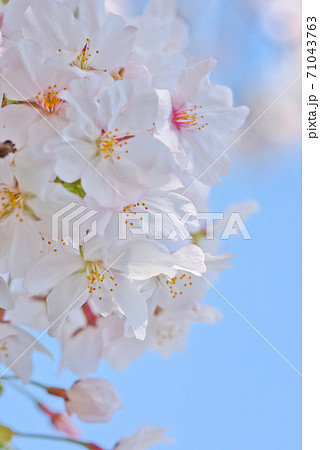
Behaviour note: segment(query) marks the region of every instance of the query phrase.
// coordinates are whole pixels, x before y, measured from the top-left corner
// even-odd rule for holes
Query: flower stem
[[[48,386],[42,384],[36,381],[31,380],[30,383],[31,384],[35,386],[39,387],[43,389],[48,390]]]
[[[19,377],[15,376],[5,376],[1,377],[0,382],[1,380],[10,381],[15,381],[13,380],[21,381]],[[31,384],[35,386],[39,387],[43,389],[48,390],[48,386],[46,386],[36,381],[30,380],[29,384]]]
[[[25,438],[31,438],[40,439],[53,440],[63,442],[67,442],[77,444],[87,448],[89,448],[88,445],[91,445],[74,439],[61,437],[49,435],[33,433],[15,432],[14,431],[14,436]]]
[[[26,389],[24,387],[20,386],[17,384],[13,382],[11,382],[10,385],[10,387],[14,388],[17,391],[28,398],[30,400],[37,404],[38,404],[39,401],[38,400],[35,396]]]

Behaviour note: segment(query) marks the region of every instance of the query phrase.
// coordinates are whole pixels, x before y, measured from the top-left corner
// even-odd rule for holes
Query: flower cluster
[[[230,168],[230,160],[225,151],[225,138],[243,125],[248,112],[247,107],[234,107],[230,89],[211,83],[209,76],[216,62],[211,59],[191,64],[183,53],[188,34],[186,25],[176,16],[174,0],[152,0],[142,16],[126,19],[107,12],[103,0],[10,0],[1,11],[1,32],[0,87],[3,98],[0,113],[0,272],[4,276],[0,280],[0,360],[27,384],[32,376],[31,352],[24,353],[25,349],[48,351],[24,329],[45,330],[61,342],[61,367],[71,369],[77,376],[86,377],[97,370],[100,359],[104,358],[118,369],[122,369],[149,348],[164,356],[183,349],[192,322],[216,322],[220,314],[210,306],[200,304],[208,287],[204,272],[218,272],[227,266],[233,255],[219,254],[215,239],[208,246],[196,212],[204,210],[208,186],[219,184]],[[108,394],[106,398],[93,390],[92,380],[82,380],[69,391],[59,395],[66,399],[66,410],[87,421],[108,421],[121,404],[111,385],[93,387]],[[145,428],[137,434],[118,443],[116,449],[146,448],[156,434],[161,439],[162,431]],[[70,225],[70,219],[87,210],[95,212],[95,234],[87,222]],[[182,230],[172,230],[172,215],[179,218],[186,214],[189,218]],[[58,237],[53,218],[65,212],[69,214]],[[155,225],[145,226],[162,213],[160,240],[155,237],[159,230]],[[119,222],[127,229],[126,239],[119,239]],[[75,232],[79,234],[79,245],[73,245]],[[55,415],[55,422],[65,423]]]

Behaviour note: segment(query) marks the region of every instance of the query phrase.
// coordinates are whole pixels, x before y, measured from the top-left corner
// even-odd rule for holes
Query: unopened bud
[[[90,450],[105,450],[101,447],[96,445],[96,444],[88,443],[90,444],[86,444],[86,447]]]
[[[73,438],[78,438],[80,434],[78,429],[76,427],[72,421],[66,414],[60,413],[56,413],[51,416],[51,421],[53,425],[56,429],[65,433]]]

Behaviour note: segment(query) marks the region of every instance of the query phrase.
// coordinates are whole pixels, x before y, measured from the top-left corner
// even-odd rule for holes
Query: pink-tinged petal
[[[28,140],[29,131],[32,124],[41,117],[36,112],[32,107],[25,105],[8,105],[5,107],[0,109],[0,143],[9,140],[15,145],[16,149],[19,149],[25,146]]]
[[[126,369],[130,363],[142,355],[148,348],[150,343],[147,335],[146,339],[142,341],[131,337],[123,337],[123,322],[118,318],[120,336],[111,337],[107,339],[105,343],[104,354],[105,359],[117,370],[122,371]],[[114,315],[110,320],[115,319]]]
[[[13,225],[14,221],[13,217],[9,217],[4,220],[0,222],[0,273],[6,273],[10,271],[10,260],[8,257],[11,251],[11,243],[13,239],[14,235],[14,227]]]
[[[213,103],[217,106],[226,107],[232,107],[233,105],[233,93],[231,89],[227,86],[220,85],[216,85],[212,84],[210,88],[209,93],[204,94],[202,98],[206,99],[207,103]]]
[[[7,98],[18,101],[33,100],[37,94],[39,88],[36,79],[36,68],[39,67],[39,61],[41,61],[43,52],[41,47],[38,43],[24,40],[21,40],[16,47],[11,47],[4,55],[2,59],[3,68],[2,69],[2,75],[4,79],[9,81],[9,83],[0,79]]]
[[[232,214],[235,213],[239,214],[244,222],[248,219],[259,210],[259,205],[256,201],[252,200],[248,200],[246,201],[233,204],[225,211],[223,215],[223,219],[216,222],[215,225],[215,230],[216,236],[224,231],[230,219]]]
[[[70,122],[64,130],[64,134],[68,139],[81,138],[85,138],[92,139],[102,130],[97,128],[94,122],[98,112],[99,104],[97,100],[101,97],[102,92],[108,89],[99,77],[91,77],[89,78],[78,78],[70,82],[67,90],[61,92],[60,97],[65,100],[70,108],[68,106],[66,113]]]
[[[8,286],[4,279],[0,276],[0,308],[6,309],[13,309],[15,305],[13,300],[12,295]]]
[[[124,154],[119,161],[118,167],[119,175],[125,179],[131,179],[134,185],[138,183],[150,188],[160,186],[166,183],[170,179],[170,175],[173,169],[173,160],[171,152],[163,143],[151,136],[146,135],[144,136],[137,136],[136,138],[129,140],[127,146],[128,154]]]
[[[105,130],[115,128],[115,122],[122,111],[128,104],[133,92],[133,83],[129,81],[125,80],[115,82],[107,92],[100,100],[99,105],[97,120],[100,125],[101,129]]]
[[[119,442],[116,447],[116,450],[134,450],[132,449],[140,450],[147,449],[156,444],[162,442],[172,442],[173,440],[169,438],[165,438],[164,435],[167,430],[159,427],[143,425],[140,429],[131,435],[123,438]]]
[[[158,114],[156,122],[156,126],[159,133],[162,134],[170,129],[170,119],[172,111],[172,102],[170,93],[166,90],[160,89],[156,89],[156,93],[158,97]]]
[[[142,89],[142,91],[137,100],[123,112],[115,122],[116,127],[124,132],[128,131],[133,134],[146,131],[152,129],[156,120],[156,118],[158,107],[158,97],[154,89],[148,88]]]
[[[34,142],[32,146],[27,146],[15,154],[15,176],[18,182],[20,191],[36,194],[43,199],[44,193],[50,182],[55,179],[54,170],[51,157],[43,152],[38,152],[43,140],[40,143]],[[31,127],[31,133],[37,133],[38,137],[42,132],[45,140],[48,135],[48,125],[45,121],[39,120]],[[28,206],[33,207],[31,205],[36,197],[28,198]]]
[[[97,147],[93,142],[89,142],[77,140],[73,140],[68,142],[62,142],[53,148],[53,150],[57,155],[55,167],[55,172],[60,179],[68,183],[71,183],[80,179],[85,169],[89,166],[97,151]]]
[[[10,255],[7,255],[9,261],[11,274],[13,278],[19,278],[24,276],[26,270],[37,260],[40,255],[41,247],[42,245],[40,236],[37,227],[35,226],[36,222],[31,218],[24,215],[22,221],[16,218],[12,222],[14,223],[14,227],[10,250]]]
[[[1,322],[0,325],[0,339],[3,339],[10,336],[16,336],[18,332],[19,328],[12,324],[7,322]]]
[[[1,343],[0,362],[4,364],[8,367],[25,383],[29,382],[32,374],[33,368],[31,357],[31,353],[34,351],[38,351],[51,356],[51,354],[35,337],[24,330],[10,323],[0,323],[0,337]],[[30,351],[25,352],[29,348]]]
[[[235,108],[225,107],[219,107],[213,106],[210,111],[210,107],[203,110],[203,112],[207,121],[210,132],[212,132],[219,136],[229,135],[241,127],[244,123],[249,113],[249,109],[245,106]]]
[[[12,0],[6,4],[3,8],[3,17],[1,27],[1,31],[4,38],[11,39],[16,35],[21,33],[21,24],[23,21],[26,9],[30,4],[30,0]]]
[[[80,255],[59,249],[57,252],[52,251],[52,252],[42,258],[28,270],[25,278],[24,285],[27,291],[33,295],[46,293],[46,291],[55,287],[64,279],[75,272],[80,271],[84,268],[84,262]]]
[[[12,310],[7,312],[6,317],[9,321],[14,323],[21,324],[26,326],[30,329],[37,330],[43,330],[48,328],[49,324],[47,316],[47,309],[45,299],[45,297],[36,296],[32,297],[28,296],[24,293],[20,293],[15,292],[14,295],[15,308]],[[28,311],[28,314],[25,312]]]
[[[126,170],[124,174],[122,171],[122,166],[117,159],[115,163],[100,157],[93,161],[94,168],[90,166],[86,168],[82,176],[82,186],[86,193],[97,201],[99,205],[112,208],[116,208],[123,207],[135,199],[141,197],[146,191],[146,187],[135,181],[136,174],[133,172],[136,168],[133,163],[128,163],[124,164],[125,169],[129,164],[132,169],[131,172]]]
[[[38,42],[52,55],[58,54],[59,50],[70,50],[70,61],[76,55],[72,55],[72,49],[78,46],[79,53],[85,42],[85,37],[80,23],[74,16],[72,10],[61,4],[47,0],[34,0],[26,12],[26,20],[23,25],[24,36],[28,39]]]
[[[226,153],[227,146],[223,146],[221,142],[211,133],[206,133],[204,130],[191,132],[187,131],[183,133],[181,141],[184,150],[191,163],[191,167],[188,169],[191,174],[197,178],[200,177],[200,182],[211,185],[217,185],[221,183],[221,177],[225,177],[229,172],[231,168],[231,160],[227,152]]]
[[[14,186],[15,182],[14,177],[14,173],[8,161],[4,159],[0,159],[0,179],[2,184],[8,186]]]
[[[136,32],[136,27],[125,27],[124,19],[119,16],[112,14],[110,14],[106,23],[102,28],[94,33],[90,39],[90,50],[92,50],[93,57],[90,62],[91,66],[103,70],[111,70],[122,65],[126,60],[133,47],[133,43]]]
[[[199,322],[199,321],[207,323],[217,323],[221,321],[222,317],[221,313],[216,309],[209,305],[196,305],[194,313],[195,316],[194,319],[195,322]]]
[[[222,254],[214,256],[209,254],[210,253],[205,253],[205,264],[206,266],[208,271],[213,272],[219,272],[224,269],[227,268],[232,268],[232,267],[229,263],[229,261],[233,259],[235,255],[231,254]]]
[[[191,102],[201,93],[201,84],[206,78],[211,71],[215,65],[215,61],[212,59],[207,59],[209,60],[202,61],[192,66],[185,69],[184,70],[179,77],[177,86],[173,95],[174,104],[178,106],[186,103]]]
[[[79,330],[74,334],[62,341],[62,350],[60,368],[69,368],[72,372],[81,377],[86,377],[97,370],[102,353],[103,345],[101,331],[97,326],[88,326]]]
[[[96,309],[98,313],[105,317],[111,315],[113,311],[117,311],[117,305],[114,300],[112,296],[112,292],[110,292],[110,289],[105,285],[103,283],[100,287],[99,291],[94,293],[93,296],[93,301],[95,304]]]
[[[201,276],[201,273],[204,273],[206,270],[204,253],[202,251],[198,246],[191,244],[181,248],[172,254],[174,261],[174,268],[192,273],[197,276]]]
[[[75,309],[79,309],[88,299],[88,288],[86,276],[84,273],[76,273],[62,280],[59,285],[54,288],[47,297],[48,319],[49,317],[50,327],[47,333],[53,337],[57,337],[60,333],[62,327],[69,312]]]
[[[169,20],[173,20],[176,17],[177,13],[177,5],[175,1],[173,0],[151,0],[148,4],[145,10],[144,14],[153,15],[158,17],[165,21]]]
[[[84,29],[87,29],[90,33],[95,30],[100,29],[105,23],[107,21],[108,15],[105,5],[105,3],[100,0],[91,0],[90,2],[86,1],[77,1],[78,10],[78,14],[77,16],[82,25]]]
[[[124,247],[125,255],[122,261],[119,260],[119,264],[124,265],[125,260],[125,270],[128,275],[128,277],[137,280],[145,280],[163,273],[174,276],[176,271],[173,267],[174,261],[166,247],[154,241],[144,240],[135,240],[127,243]],[[115,264],[114,268],[117,268],[117,264]]]
[[[127,318],[127,322],[137,338],[143,340],[146,334],[146,329],[148,318],[148,309],[144,297],[133,284],[132,282],[125,277],[117,274],[114,274],[115,281],[117,286],[109,280],[105,281],[110,290],[113,289],[112,293],[114,300],[122,314]]]
[[[41,90],[45,92],[51,86],[56,86],[55,89],[59,98],[59,93],[68,88],[69,84],[72,80],[76,78],[76,74],[71,68],[69,64],[59,56],[53,56],[53,57],[46,59],[44,63],[40,65],[37,71],[37,83]]]
[[[152,86],[152,76],[146,66],[138,63],[136,64],[130,61],[126,61],[122,66],[117,68],[110,72],[110,73],[114,78],[116,80],[120,79],[125,80],[132,81],[134,86],[134,91],[138,93],[144,88]]]

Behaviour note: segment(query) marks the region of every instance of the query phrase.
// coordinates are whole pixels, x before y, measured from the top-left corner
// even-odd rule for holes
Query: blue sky
[[[98,443],[107,448],[112,446],[120,436],[133,432],[144,423],[170,427],[168,434],[178,440],[171,446],[159,445],[154,449],[197,450],[201,448],[211,450],[297,450],[301,448],[301,377],[268,343],[214,291],[210,291],[205,301],[218,308],[223,314],[222,322],[214,326],[202,324],[193,326],[186,350],[166,361],[150,352],[133,363],[125,373],[114,372],[106,363],[102,363],[97,375],[109,379],[116,387],[124,403],[124,410],[117,413],[113,421],[106,425],[80,425],[84,431],[83,438]],[[300,142],[296,142],[276,156],[265,149],[265,164],[254,163],[231,154],[234,162],[232,171],[222,184],[212,190],[210,205],[215,210],[222,210],[230,204],[248,199],[258,200],[260,211],[247,222],[253,240],[248,241],[238,238],[229,239],[224,250],[237,254],[233,262],[233,269],[224,271],[216,286],[226,299],[235,306],[260,333],[301,372],[301,190]],[[24,431],[52,432],[47,420],[33,408],[29,401],[8,390],[3,396],[0,420]],[[202,14],[198,22],[202,31],[196,36],[199,41],[214,39],[218,29],[210,27],[214,20],[224,29],[223,24],[230,21],[230,17],[222,14],[218,1],[214,7],[208,5],[207,14]],[[256,41],[249,43],[251,61],[253,56],[261,74],[264,63],[281,57],[281,52],[262,38],[256,29]],[[239,70],[227,71],[228,63],[218,74],[218,79],[231,85],[235,91],[235,99],[239,99],[240,76],[253,76],[244,56]],[[34,378],[51,384],[56,378],[56,366],[45,357],[40,356],[35,359],[36,367]],[[16,441],[18,449],[29,450],[77,449],[74,445],[20,439]],[[73,383],[74,377],[65,371],[54,383],[64,386]],[[246,26],[239,21],[235,29],[243,35]],[[46,337],[42,342],[55,349],[50,339]],[[53,399],[58,410],[62,406],[59,399]],[[234,33],[229,36],[233,43],[238,38]],[[228,33],[224,33],[224,39],[228,39]]]

